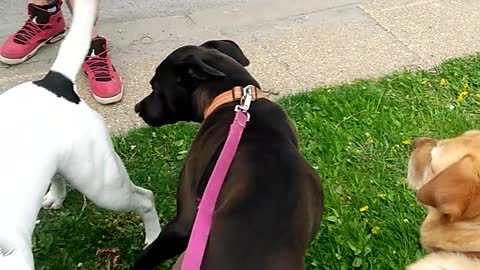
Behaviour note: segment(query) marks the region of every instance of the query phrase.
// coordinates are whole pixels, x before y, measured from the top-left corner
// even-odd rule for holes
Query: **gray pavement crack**
[[[401,44],[410,52],[416,57],[421,60],[421,64],[422,66],[426,66],[428,62],[427,60],[410,47],[408,43],[405,42],[392,31],[377,20],[376,19],[371,13],[360,4],[361,5],[357,5],[357,8],[372,20],[375,24]]]

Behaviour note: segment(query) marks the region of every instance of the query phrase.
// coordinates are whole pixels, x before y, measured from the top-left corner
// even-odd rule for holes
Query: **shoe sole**
[[[55,43],[59,41],[64,38],[66,34],[66,30],[64,30],[64,31],[41,43],[31,52],[24,57],[23,58],[15,59],[6,58],[0,55],[0,61],[8,65],[14,65],[22,63],[26,61],[32,57],[37,53],[39,49],[46,45],[50,45]]]
[[[123,83],[120,78],[120,80],[122,83],[122,85],[121,90],[119,94],[113,97],[107,98],[103,98],[99,97],[92,93],[93,96],[95,100],[99,103],[103,105],[106,105],[116,103],[120,101],[123,97]]]

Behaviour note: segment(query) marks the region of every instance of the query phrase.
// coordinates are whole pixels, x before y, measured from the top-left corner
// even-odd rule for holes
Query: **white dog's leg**
[[[66,176],[69,181],[77,190],[83,194],[99,207],[118,212],[134,212],[142,218],[145,228],[145,244],[148,245],[152,243],[160,233],[161,229],[158,216],[154,202],[154,196],[152,191],[137,186],[132,183],[121,159],[112,149],[110,157],[98,162],[101,166],[93,166],[92,171],[88,173],[84,171],[80,172],[70,171]],[[99,167],[100,171],[96,171]]]
[[[48,209],[57,209],[61,208],[67,194],[66,188],[66,184],[64,180],[60,175],[56,175],[52,180],[50,188],[48,192],[44,197],[43,204],[43,208]]]
[[[157,212],[155,208],[154,199],[154,195],[152,191],[136,186],[134,186],[134,193],[136,193],[132,196],[132,200],[130,207],[135,210],[129,210],[134,212],[141,217],[144,223],[145,231],[145,248],[149,245],[157,238],[161,231],[161,227],[159,222],[159,218]]]

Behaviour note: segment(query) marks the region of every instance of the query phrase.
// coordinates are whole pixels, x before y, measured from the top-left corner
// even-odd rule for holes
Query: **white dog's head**
[[[3,270],[33,270],[28,264],[25,260],[25,258],[21,253],[14,249],[9,251],[4,251],[0,249],[0,269]]]

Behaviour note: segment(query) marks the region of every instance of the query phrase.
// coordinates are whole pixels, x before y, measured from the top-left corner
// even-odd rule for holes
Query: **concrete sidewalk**
[[[358,78],[371,78],[405,68],[429,68],[448,58],[477,53],[480,49],[480,1],[476,0],[292,0],[207,1],[201,6],[195,6],[191,0],[173,1],[137,0],[133,6],[109,10],[116,0],[102,0],[101,20],[99,24],[100,34],[106,35],[110,40],[112,58],[125,84],[125,99],[119,104],[104,106],[96,104],[89,94],[84,76],[79,76],[79,85],[82,97],[105,117],[113,132],[122,132],[144,124],[133,112],[133,105],[149,92],[149,81],[156,67],[168,53],[180,46],[188,44],[199,44],[210,39],[232,39],[240,45],[252,62],[251,71],[272,98],[309,89],[316,86],[336,84]],[[26,63],[13,67],[0,66],[0,89],[5,89],[23,81],[40,78],[51,64],[56,55],[58,44],[41,50],[39,54]],[[4,22],[0,30],[0,40],[15,31],[24,20],[25,2],[11,1],[12,16],[5,16],[7,10],[0,10]],[[165,9],[166,1],[172,5],[172,9]]]

